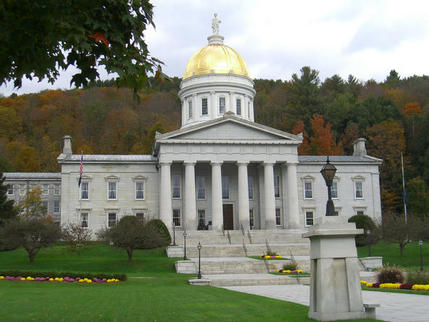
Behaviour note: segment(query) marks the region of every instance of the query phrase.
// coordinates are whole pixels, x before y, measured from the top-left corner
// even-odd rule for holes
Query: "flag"
[[[83,169],[83,154],[81,155],[80,166],[80,175],[78,183],[78,187],[80,187],[82,179]]]

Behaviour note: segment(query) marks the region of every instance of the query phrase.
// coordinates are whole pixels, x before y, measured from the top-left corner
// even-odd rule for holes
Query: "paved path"
[[[377,319],[388,321],[409,322],[425,322],[429,321],[429,296],[408,294],[393,293],[370,291],[362,291],[363,302],[370,304],[381,304],[376,310]],[[301,285],[275,285],[271,286],[241,286],[223,287],[226,289],[268,297],[272,298],[305,305],[309,306],[309,286]]]

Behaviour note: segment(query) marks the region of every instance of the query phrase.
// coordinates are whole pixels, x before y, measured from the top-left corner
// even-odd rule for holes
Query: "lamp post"
[[[172,246],[176,246],[175,233],[175,224],[173,220],[173,242]]]
[[[187,234],[185,230],[183,234],[184,240],[184,256],[183,260],[187,260],[186,251],[186,240]]]
[[[420,271],[423,271],[423,251],[422,253],[423,240],[419,240],[420,254]]]
[[[200,241],[197,246],[198,252],[198,274],[197,278],[200,279],[201,279],[201,251],[202,245],[201,247]]]
[[[367,230],[367,234],[368,250],[368,257],[371,257],[371,246],[372,242],[371,235],[371,230],[369,229]]]
[[[323,177],[328,188],[328,199],[326,207],[326,216],[335,216],[335,210],[331,195],[331,189],[334,177],[337,170],[336,167],[329,162],[329,155],[327,158],[327,162],[323,167],[321,171],[320,171]]]

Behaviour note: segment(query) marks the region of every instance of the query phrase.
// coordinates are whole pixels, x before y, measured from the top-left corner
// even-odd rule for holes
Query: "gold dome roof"
[[[217,74],[227,74],[231,73],[236,75],[249,77],[247,65],[243,59],[235,50],[228,46],[217,43],[213,43],[204,47],[193,55],[188,62],[183,79],[189,78],[193,76],[207,75],[212,73]]]

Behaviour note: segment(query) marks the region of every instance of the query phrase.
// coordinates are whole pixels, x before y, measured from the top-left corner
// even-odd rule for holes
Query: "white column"
[[[230,101],[228,105],[230,106],[227,107],[227,111],[230,111],[235,113],[234,103],[233,96],[233,92],[229,92],[229,101]]]
[[[276,229],[275,216],[275,205],[274,182],[274,178],[273,163],[264,163],[264,203],[264,208],[266,224],[265,225],[265,229]]]
[[[160,208],[159,206],[160,212],[160,218],[171,232],[172,228],[172,206],[171,183],[171,162],[160,162],[161,179],[160,186],[159,194]]]
[[[212,226],[213,230],[222,230],[223,222],[223,215],[222,192],[222,185],[221,166],[222,162],[211,162],[212,170],[212,201],[211,199],[212,205]]]
[[[185,197],[184,204],[184,208],[185,230],[197,230],[196,206],[195,183],[195,162],[185,162],[185,185],[184,197]]]
[[[287,163],[287,172],[288,194],[288,211],[289,223],[288,228],[296,229],[300,228],[299,217],[298,195],[297,178],[297,163]]]
[[[238,212],[240,227],[242,226],[244,230],[250,230],[249,221],[249,207],[248,184],[248,162],[237,162],[238,168]]]

